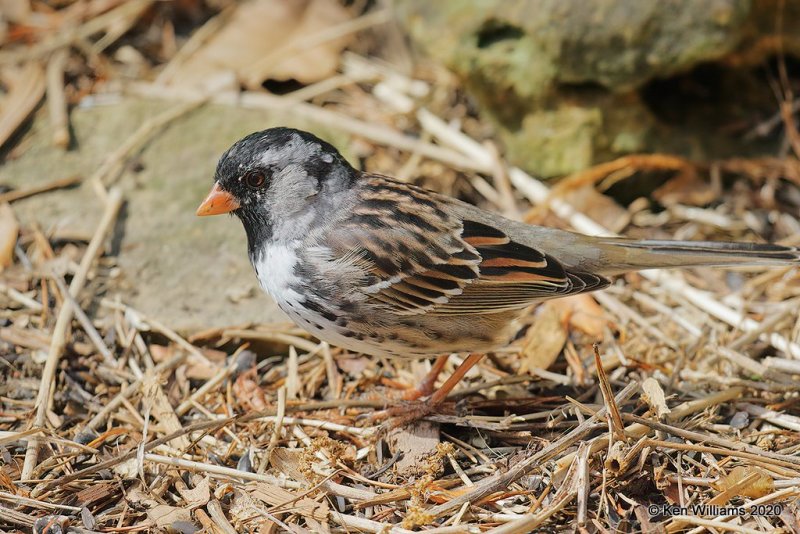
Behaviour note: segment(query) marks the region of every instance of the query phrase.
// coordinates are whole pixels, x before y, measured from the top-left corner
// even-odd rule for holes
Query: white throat
[[[253,266],[262,289],[269,293],[283,311],[289,315],[294,317],[300,309],[300,304],[304,298],[291,287],[298,282],[295,272],[295,267],[299,260],[297,252],[300,242],[281,243],[271,243],[264,246],[260,254],[256,254],[252,261]]]

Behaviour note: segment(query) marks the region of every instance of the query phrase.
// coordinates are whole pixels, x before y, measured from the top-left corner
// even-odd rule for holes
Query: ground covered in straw
[[[540,529],[597,532],[733,532],[800,531],[800,410],[797,393],[800,388],[800,279],[796,268],[709,270],[628,275],[601,293],[550,302],[532,309],[515,343],[486,357],[436,412],[410,427],[389,430],[374,416],[422,379],[431,362],[370,358],[321,344],[291,324],[244,324],[186,332],[130,306],[117,286],[125,274],[117,264],[113,236],[126,200],[115,184],[131,178],[130,163],[144,144],[157,143],[160,129],[216,97],[173,90],[156,81],[131,85],[130,93],[182,103],[131,134],[131,141],[109,156],[92,177],[57,178],[51,187],[0,192],[0,228],[14,228],[0,284],[0,529],[11,532],[198,532],[476,532],[519,533]],[[796,157],[699,163],[664,155],[629,156],[566,178],[553,188],[506,164],[490,141],[491,129],[479,119],[453,79],[433,66],[411,78],[353,54],[341,65],[343,79],[306,86],[303,94],[251,99],[249,105],[302,116],[354,135],[354,149],[366,169],[395,175],[527,221],[591,233],[612,231],[638,237],[767,241],[800,245],[800,166]],[[27,196],[62,194],[58,188],[78,183],[96,189],[103,217],[92,236],[60,236],[33,223],[15,227],[14,202]],[[638,192],[623,202],[620,188]],[[444,376],[461,360],[453,356]],[[223,95],[220,105],[238,105]]]

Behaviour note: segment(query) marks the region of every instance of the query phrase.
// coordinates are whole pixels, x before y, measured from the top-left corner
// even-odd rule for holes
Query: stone
[[[614,91],[624,91],[641,86],[656,77],[663,77],[688,68],[700,62],[719,58],[732,51],[742,37],[751,4],[750,0],[702,0],[694,2],[678,0],[520,0],[461,2],[431,2],[427,0],[399,0],[396,11],[415,40],[428,52],[476,85],[510,90],[519,98],[540,98],[559,84],[597,84]]]
[[[600,133],[602,122],[602,114],[599,109],[576,106],[563,106],[558,109],[535,111],[526,115],[519,130],[513,135],[504,136],[508,157],[524,168],[536,168],[539,175],[553,176],[571,173],[587,168],[593,163],[595,139]]]
[[[672,152],[701,161],[738,155],[757,155],[776,150],[775,142],[754,143],[730,126],[752,124],[776,111],[774,96],[761,89],[768,86],[760,63],[777,53],[777,43],[783,43],[787,54],[800,55],[800,4],[775,0],[695,0],[519,0],[460,2],[431,2],[427,0],[397,0],[394,4],[397,18],[420,50],[456,73],[478,103],[481,116],[493,123],[511,161],[542,178],[571,174],[588,166],[634,152]],[[783,10],[783,39],[778,39],[775,23],[778,10]]]

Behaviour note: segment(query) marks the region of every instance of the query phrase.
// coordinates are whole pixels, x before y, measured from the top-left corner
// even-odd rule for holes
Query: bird
[[[614,276],[643,269],[755,265],[800,266],[800,249],[763,243],[651,240],[591,236],[512,220],[465,202],[393,178],[356,169],[331,144],[306,131],[279,127],[255,132],[234,143],[218,161],[211,190],[195,212],[199,217],[229,213],[239,218],[246,232],[248,257],[261,287],[296,324],[321,340],[344,349],[373,356],[436,359],[430,374],[406,398],[413,400],[426,397],[426,411],[438,405],[484,353],[505,345],[519,332],[519,321],[530,307],[542,301],[599,290],[609,286]],[[435,392],[432,386],[452,353],[467,354],[459,369]]]

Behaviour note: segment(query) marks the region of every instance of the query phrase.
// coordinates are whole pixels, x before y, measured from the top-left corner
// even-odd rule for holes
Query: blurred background
[[[678,1],[559,0],[480,2],[293,0],[58,1],[0,0],[0,141],[2,145],[0,183],[6,191],[69,183],[71,188],[14,202],[14,215],[24,227],[34,223],[57,242],[88,240],[102,212],[94,182],[123,188],[127,204],[115,244],[119,265],[115,285],[136,304],[183,330],[281,317],[258,292],[244,255],[243,234],[233,221],[194,219],[193,210],[209,186],[219,154],[243,134],[281,124],[308,129],[337,145],[354,164],[371,171],[392,174],[518,217],[525,212],[528,200],[507,178],[507,166],[515,166],[544,181],[568,177],[602,163],[618,162],[570,184],[578,210],[594,209],[611,230],[622,231],[634,215],[642,221],[673,205],[710,207],[736,180],[769,180],[772,197],[745,203],[750,210],[780,201],[797,210],[800,142],[795,122],[800,103],[794,96],[800,74],[800,2],[735,0]],[[750,212],[743,228],[727,226],[728,239],[750,229],[766,240],[796,233],[764,212]],[[462,132],[484,148],[479,154],[436,130]],[[695,228],[681,237],[703,238]],[[220,307],[220,296],[234,305]]]

